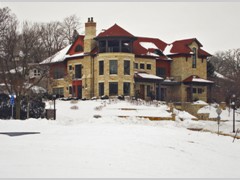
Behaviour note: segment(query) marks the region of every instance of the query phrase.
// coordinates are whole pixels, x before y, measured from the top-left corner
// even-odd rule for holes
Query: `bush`
[[[35,96],[30,98],[29,99],[29,117],[32,118],[40,118],[44,117],[45,105],[44,101],[43,103],[42,101],[42,97]],[[12,107],[10,104],[9,96],[5,94],[0,94],[0,119],[10,119],[12,114]],[[27,97],[23,97],[20,103],[21,103],[20,119],[26,119],[27,117],[27,111],[28,107],[27,102]],[[15,116],[16,110],[16,106],[14,106],[13,108],[14,118]]]
[[[119,95],[118,98],[120,100],[124,100],[125,99],[124,95]]]
[[[108,99],[110,98],[106,95],[105,95],[101,96],[101,98],[102,100],[107,99]]]

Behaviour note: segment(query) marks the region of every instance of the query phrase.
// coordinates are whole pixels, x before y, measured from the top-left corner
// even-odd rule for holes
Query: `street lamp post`
[[[54,105],[54,120],[56,120],[56,101],[55,103],[56,99],[56,95],[53,95]]]
[[[232,96],[232,101],[233,115],[233,133],[235,133],[235,99],[236,95],[234,93]]]
[[[218,115],[217,119],[218,121],[218,134],[219,136],[219,131],[220,121],[221,117],[220,119],[220,113],[221,115],[222,111],[220,107],[219,106],[216,110],[216,111]]]

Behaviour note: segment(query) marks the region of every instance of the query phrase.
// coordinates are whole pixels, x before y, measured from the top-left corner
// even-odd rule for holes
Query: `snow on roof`
[[[192,82],[200,82],[209,83],[213,83],[213,81],[207,80],[200,78],[193,77]]]
[[[72,45],[69,45],[67,46],[52,56],[46,59],[39,64],[46,64],[60,62],[64,61],[66,57],[66,53],[67,53],[71,46]]]
[[[155,75],[144,73],[138,73],[136,74],[143,78],[150,79],[160,79],[158,80],[164,79]]]
[[[84,56],[84,52],[81,52],[81,53],[70,55],[69,54],[65,55],[65,59],[66,58],[79,57]]]
[[[151,52],[147,52],[146,56],[147,55],[157,57],[158,57],[160,56],[156,54]]]
[[[149,48],[154,49],[159,49],[154,43],[150,42],[140,42],[140,45],[146,49],[151,49]]]
[[[171,54],[175,54],[170,52],[172,48],[173,44],[168,44],[165,48],[163,52],[163,53],[167,55]]]

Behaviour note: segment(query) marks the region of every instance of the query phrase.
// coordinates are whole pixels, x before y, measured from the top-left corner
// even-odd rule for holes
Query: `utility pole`
[[[233,133],[235,133],[235,99],[236,95],[234,93],[232,96],[232,101],[233,115]]]

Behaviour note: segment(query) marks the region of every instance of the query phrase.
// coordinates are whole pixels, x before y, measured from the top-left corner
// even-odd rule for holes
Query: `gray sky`
[[[8,6],[20,21],[28,20],[34,22],[48,22],[58,20],[62,20],[66,17],[75,14],[81,18],[82,27],[89,17],[93,17],[97,24],[97,29],[99,33],[102,29],[107,29],[116,23],[134,35],[137,36],[151,37],[158,38],[168,43],[170,43],[176,40],[190,38],[197,38],[203,45],[203,49],[213,54],[217,51],[222,50],[226,50],[234,48],[240,48],[240,2],[88,2],[6,2],[0,2],[0,7]],[[79,31],[82,32],[84,28]]]

